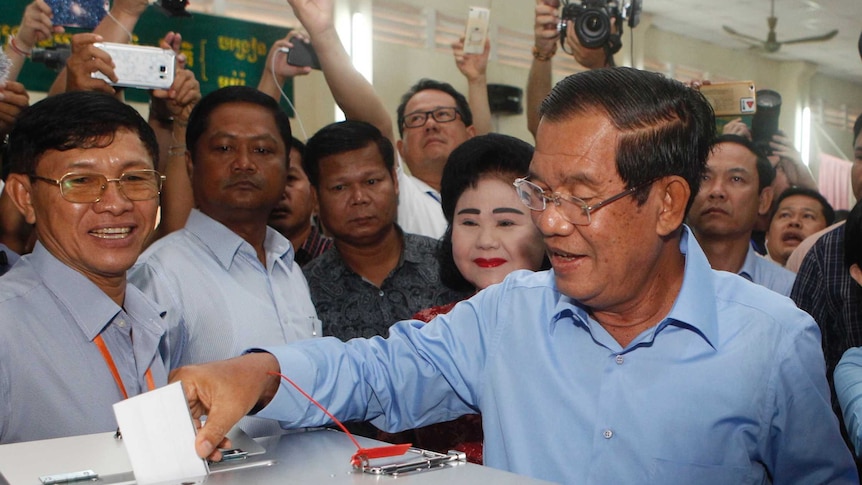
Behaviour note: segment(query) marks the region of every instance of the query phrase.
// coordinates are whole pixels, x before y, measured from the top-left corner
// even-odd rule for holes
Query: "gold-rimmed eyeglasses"
[[[155,170],[136,170],[123,173],[117,178],[108,178],[101,174],[93,173],[67,173],[59,179],[54,179],[31,174],[30,179],[42,181],[58,186],[62,197],[66,200],[73,203],[92,203],[100,201],[110,182],[116,182],[121,193],[128,199],[132,201],[141,201],[153,199],[158,196],[166,177]]]
[[[613,202],[635,193],[640,189],[651,185],[655,180],[633,187],[592,205],[588,205],[581,199],[577,197],[555,193],[549,194],[539,186],[525,178],[517,178],[513,183],[519,198],[524,205],[532,211],[541,212],[546,210],[548,200],[555,205],[558,212],[570,223],[576,225],[589,225],[591,221],[591,213]]]

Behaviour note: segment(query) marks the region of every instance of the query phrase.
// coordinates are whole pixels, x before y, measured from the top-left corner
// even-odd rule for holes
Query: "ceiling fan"
[[[775,0],[771,0],[771,10],[770,15],[767,20],[769,29],[768,35],[765,41],[749,35],[741,33],[732,28],[724,25],[723,29],[728,33],[758,48],[762,49],[768,53],[773,53],[778,51],[782,45],[791,44],[795,44],[830,40],[838,34],[838,30],[833,30],[823,35],[800,38],[784,41],[778,41],[776,35],[775,28],[778,20],[774,12],[774,6]]]

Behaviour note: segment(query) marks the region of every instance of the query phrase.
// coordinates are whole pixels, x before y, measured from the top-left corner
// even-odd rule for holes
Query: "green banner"
[[[203,95],[224,86],[237,85],[257,86],[262,75],[269,75],[269,67],[265,66],[268,51],[273,42],[284,37],[290,29],[280,27],[197,13],[193,13],[191,17],[170,17],[154,6],[150,6],[140,19],[133,34],[135,44],[157,46],[160,40],[170,31],[179,32],[183,39],[181,49],[188,59],[187,67],[192,70],[200,83]],[[0,0],[3,4],[0,14],[0,40],[5,44],[9,36],[16,33],[24,11],[30,0]],[[57,74],[41,63],[27,62],[18,79],[30,91],[47,91]],[[68,28],[65,34],[56,34],[54,38],[40,43],[39,47],[47,48],[59,44],[69,44],[71,35],[81,30]],[[127,100],[146,102],[149,95],[144,91],[129,88],[126,95]],[[284,86],[285,93],[292,98],[292,83],[290,79]],[[282,104],[287,110],[287,103],[282,100]]]

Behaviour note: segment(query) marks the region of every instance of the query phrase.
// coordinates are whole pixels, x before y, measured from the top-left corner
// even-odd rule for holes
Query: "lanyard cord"
[[[118,370],[110,353],[101,335],[97,335],[94,340],[95,343],[99,349],[107,365],[113,376],[116,383],[124,398],[124,399],[128,399],[128,395]],[[149,366],[145,374],[147,382],[148,390],[153,390],[156,388],[150,367]]]

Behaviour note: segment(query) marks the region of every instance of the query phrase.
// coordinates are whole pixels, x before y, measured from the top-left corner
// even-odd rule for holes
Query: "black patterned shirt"
[[[843,353],[849,348],[862,346],[862,289],[850,276],[844,258],[844,243],[845,225],[824,234],[814,245],[804,259],[796,278],[791,294],[798,307],[807,312],[813,317],[820,327],[828,381],[833,389],[833,406],[840,415],[834,393],[833,372]]]
[[[461,299],[468,295],[452,290],[441,283],[436,255],[438,241],[428,237],[403,232],[404,242],[400,261],[379,288],[353,271],[345,264],[336,247],[331,248],[308,264],[304,269],[313,301],[322,324],[324,335],[331,335],[345,341],[355,337],[388,336],[388,328],[395,322],[410,318],[419,310]]]

